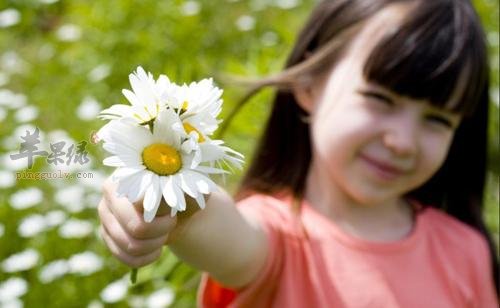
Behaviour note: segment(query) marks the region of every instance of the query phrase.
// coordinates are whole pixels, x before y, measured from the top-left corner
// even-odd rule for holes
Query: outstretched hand
[[[100,229],[100,233],[105,243],[113,255],[124,263],[133,268],[137,268],[151,263],[158,259],[161,255],[163,247],[177,224],[177,216],[173,217],[170,216],[170,209],[163,200],[155,218],[150,223],[146,223],[143,218],[143,212],[142,201],[132,204],[124,197],[118,198],[116,195],[116,185],[108,178],[103,185],[103,197],[99,204],[98,209],[101,224]]]

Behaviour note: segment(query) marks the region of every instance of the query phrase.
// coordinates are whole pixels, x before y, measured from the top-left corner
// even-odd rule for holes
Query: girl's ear
[[[294,88],[293,91],[294,96],[296,101],[300,107],[304,110],[309,113],[311,113],[313,109],[315,100],[314,99],[314,92],[312,88],[310,87],[303,87],[299,86]]]

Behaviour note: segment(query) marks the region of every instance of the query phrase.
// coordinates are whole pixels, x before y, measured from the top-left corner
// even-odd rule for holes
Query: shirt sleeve
[[[203,308],[236,307],[267,307],[271,306],[270,300],[274,297],[272,295],[277,286],[282,266],[283,258],[281,252],[284,244],[281,224],[284,223],[282,215],[276,211],[275,205],[266,204],[264,197],[252,197],[242,201],[237,206],[240,212],[249,220],[258,224],[266,234],[268,251],[265,263],[263,269],[253,281],[244,287],[239,289],[226,288],[210,277],[209,273],[203,273],[199,290],[198,291],[198,306]]]
[[[488,244],[482,235],[478,241],[477,248],[477,262],[475,265],[476,279],[474,288],[478,299],[477,307],[492,308],[499,308],[498,295],[494,283],[492,267],[492,262]]]

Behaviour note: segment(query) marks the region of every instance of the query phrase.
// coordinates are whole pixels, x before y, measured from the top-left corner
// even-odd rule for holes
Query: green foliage
[[[6,90],[25,95],[28,104],[38,107],[39,115],[31,123],[46,133],[63,130],[75,141],[88,140],[92,131],[96,130],[104,123],[98,119],[82,120],[75,112],[83,100],[90,97],[100,103],[102,108],[118,103],[127,103],[120,90],[129,87],[128,74],[140,64],[157,77],[160,73],[168,75],[173,82],[181,83],[213,76],[225,90],[223,119],[246,89],[222,84],[220,77],[228,74],[256,78],[278,72],[282,66],[299,29],[315,1],[307,0],[293,8],[285,9],[272,4],[286,1],[254,0],[250,1],[226,0],[175,1],[131,0],[91,1],[81,0],[42,1],[30,0],[7,0],[0,3],[0,12],[9,8],[16,9],[20,15],[19,23],[0,29],[0,91]],[[62,210],[69,217],[89,222],[96,231],[98,226],[96,209],[100,194],[95,188],[85,186],[82,199],[83,209],[71,211],[55,197],[58,191],[71,185],[82,186],[81,181],[49,180],[18,180],[15,186],[3,188],[0,195],[0,223],[5,227],[0,232],[0,261],[28,248],[36,249],[41,254],[36,267],[11,274],[0,270],[0,283],[12,277],[21,277],[29,283],[28,292],[21,297],[26,307],[86,307],[92,302],[97,307],[101,291],[112,282],[124,277],[130,270],[112,257],[96,233],[82,238],[62,238],[55,226],[33,237],[20,237],[17,230],[24,218],[37,213],[44,215],[54,210]],[[178,260],[166,249],[161,260],[140,270],[137,284],[130,287],[126,298],[112,305],[117,307],[144,306],[145,296],[166,285],[175,292],[175,307],[193,307],[200,274]],[[492,68],[492,114],[490,128],[490,168],[496,172],[489,177],[485,216],[498,244],[498,174],[499,170],[498,75],[498,0],[474,1],[484,23],[489,37]],[[268,113],[273,91],[263,91],[252,100],[233,121],[225,138],[226,144],[250,157]],[[103,269],[89,275],[73,273],[47,283],[40,282],[39,275],[43,266],[54,260],[66,259],[85,250],[103,257]],[[18,150],[21,132],[15,131],[21,124],[14,111],[8,109],[0,125],[0,154]],[[34,207],[22,210],[11,208],[11,197],[14,193],[34,186],[41,189],[44,198]],[[110,173],[110,169],[100,166],[105,153],[90,143],[87,149],[93,161],[83,169],[97,175]],[[38,158],[32,171],[47,171],[47,163]],[[228,177],[227,186],[233,191],[241,174]],[[68,194],[65,205],[75,203],[76,196]],[[242,28],[248,27],[247,32],[237,28],[238,19]],[[10,163],[4,159],[1,171]],[[46,139],[41,146],[47,149],[49,145]]]

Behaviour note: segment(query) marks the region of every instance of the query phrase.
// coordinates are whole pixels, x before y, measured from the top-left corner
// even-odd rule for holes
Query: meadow
[[[223,119],[246,91],[244,87],[224,83],[224,75],[257,78],[278,72],[282,67],[299,29],[316,1],[310,0],[174,0],[170,1],[136,0],[85,1],[81,0],[1,0],[0,5],[0,307],[194,307],[200,273],[181,262],[166,248],[160,260],[140,270],[136,285],[129,284],[129,268],[111,256],[97,233],[98,223],[96,207],[101,197],[100,186],[113,169],[101,165],[106,154],[100,146],[90,143],[91,135],[105,123],[96,117],[99,111],[114,104],[127,102],[120,90],[130,87],[128,76],[139,64],[156,76],[163,73],[178,84],[213,76],[218,85],[224,89]],[[482,19],[489,44],[491,71],[491,109],[488,171],[484,216],[498,246],[499,240],[499,178],[500,170],[499,129],[499,5],[497,0],[475,0],[474,4]],[[251,159],[253,149],[268,113],[273,91],[265,90],[250,101],[232,122],[224,139],[229,146]],[[57,150],[49,145],[57,144],[66,152],[83,145],[85,154],[76,163],[70,156],[52,157],[52,161],[40,156],[33,158],[31,170],[26,159],[13,159],[10,155],[18,153],[27,131],[34,134],[38,131],[38,149],[53,153]],[[241,172],[227,178],[226,187],[231,191],[235,191]]]

